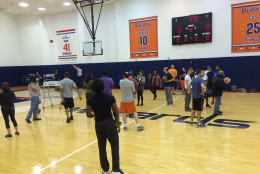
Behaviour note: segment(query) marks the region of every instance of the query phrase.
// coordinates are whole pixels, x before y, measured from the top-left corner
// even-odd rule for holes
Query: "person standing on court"
[[[145,78],[143,75],[144,71],[143,73],[142,69],[139,73],[139,75],[137,77],[138,88],[137,93],[138,102],[137,106],[139,106],[140,98],[141,98],[141,104],[140,106],[143,106],[143,94],[144,90]]]
[[[186,67],[183,67],[180,75],[180,80],[182,91],[182,95],[186,94],[185,93],[185,77],[187,73]]]
[[[109,163],[107,158],[106,145],[108,139],[111,147],[112,153],[112,174],[125,174],[120,170],[119,153],[119,139],[118,134],[120,131],[119,115],[115,97],[110,94],[104,93],[104,81],[100,79],[96,79],[92,85],[92,90],[96,93],[88,99],[86,113],[89,118],[95,117],[95,125],[96,133],[98,141],[99,152],[100,162],[103,174],[109,174]],[[111,109],[114,112],[112,117]],[[96,114],[92,114],[93,111]],[[114,120],[113,118],[114,115]]]
[[[158,88],[162,88],[162,81],[160,77],[157,73],[157,70],[156,72],[155,70],[153,75],[149,74],[149,76],[148,76],[151,87],[150,90],[153,94],[154,96],[154,101],[157,97],[157,96],[156,92]]]
[[[137,130],[140,131],[144,130],[144,127],[139,124],[138,114],[137,113],[134,101],[135,101],[134,92],[135,94],[135,87],[133,81],[129,80],[129,76],[130,76],[128,72],[125,72],[124,75],[124,79],[120,80],[119,87],[120,85],[121,93],[121,100],[120,111],[121,111],[124,124],[124,125],[123,129],[126,131],[128,130],[126,122],[126,116],[127,112],[128,114],[132,113],[134,114],[134,118],[136,122],[137,126]]]
[[[220,109],[221,99],[223,92],[225,89],[225,84],[223,79],[224,75],[224,71],[221,70],[217,73],[219,74],[215,77],[213,77],[212,82],[212,95],[214,96],[215,100],[214,113],[212,114],[217,115],[222,115],[222,111],[218,110]]]
[[[28,122],[26,123],[31,123],[30,119],[33,113],[33,120],[35,121],[40,120],[42,119],[37,117],[39,107],[39,103],[40,89],[41,89],[39,85],[39,80],[34,74],[33,80],[32,78],[33,82],[32,80],[28,85],[29,95],[30,93],[31,106],[27,116],[25,120]]]
[[[187,75],[185,77],[185,81],[184,79],[185,83],[185,111],[190,112],[191,112],[190,105],[191,97],[191,93],[188,92],[188,86],[191,82],[191,78],[190,76],[192,72],[192,70],[188,70]]]
[[[54,76],[55,80],[56,81],[60,81],[59,72],[58,74],[58,69],[56,69],[55,72]]]
[[[74,119],[72,114],[74,106],[73,93],[72,93],[74,88],[78,94],[80,100],[82,99],[81,95],[75,83],[75,82],[70,79],[69,78],[69,73],[67,72],[65,72],[64,77],[65,77],[60,83],[60,90],[61,102],[64,106],[67,118],[67,123],[71,123],[69,122]],[[70,116],[69,118],[69,113],[68,109],[70,109]]]
[[[138,89],[138,84],[135,78],[133,78],[133,72],[131,71],[129,71],[129,80],[133,82],[135,87],[134,98],[135,100],[136,96],[136,92]]]
[[[177,70],[176,70],[174,65],[171,65],[171,69],[170,69],[167,71],[171,74],[172,78],[172,82],[171,80],[173,92],[172,94],[175,95],[177,94],[174,92],[174,88],[175,82],[177,75]]]
[[[104,81],[104,93],[112,95],[112,89],[114,85],[114,83],[113,79],[108,77],[108,75],[107,71],[104,71],[103,73],[103,77],[101,78],[100,79]]]
[[[16,98],[16,97],[13,91],[10,90],[10,87],[8,83],[6,82],[4,82],[1,86],[1,87],[3,91],[0,95],[1,111],[4,118],[5,124],[8,134],[4,136],[7,138],[11,138],[12,136],[10,128],[9,119],[9,115],[11,120],[12,121],[16,131],[15,134],[15,135],[19,135],[18,126],[15,117],[15,108],[13,102]]]
[[[210,104],[209,106],[208,98],[212,96],[212,86],[213,72],[211,67],[209,66],[207,66],[207,71],[208,69],[207,76],[207,91],[208,97],[206,99],[206,108],[211,108]]]
[[[172,83],[173,79],[172,75],[169,73],[168,68],[169,67],[165,67],[163,71],[164,71],[166,79],[166,81],[164,81],[164,88],[166,97],[166,101],[167,101],[166,105],[171,106],[173,106],[173,100],[171,91],[172,87]]]
[[[78,87],[79,89],[83,87],[83,80],[82,69],[78,66],[77,68],[73,63],[72,66],[76,69],[77,73],[78,83]]]
[[[94,93],[94,92],[91,87],[92,83],[93,83],[92,74],[90,73],[88,73],[85,78],[85,80],[83,84],[83,89],[85,90],[86,102],[87,103],[88,98],[90,98]]]
[[[190,125],[193,125],[193,120],[195,116],[195,115],[197,111],[197,127],[204,127],[204,126],[200,121],[201,115],[201,111],[203,111],[204,93],[205,88],[204,84],[204,80],[202,79],[204,76],[204,71],[201,69],[200,69],[196,71],[196,73],[197,77],[193,80],[192,80],[190,84],[188,84],[188,93],[190,94],[192,90],[193,105],[192,111],[191,114],[191,120]],[[192,89],[191,88],[192,85]]]

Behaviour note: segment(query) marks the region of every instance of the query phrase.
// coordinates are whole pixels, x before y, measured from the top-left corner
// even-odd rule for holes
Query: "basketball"
[[[41,110],[39,107],[38,112],[39,115],[41,111]]]
[[[229,77],[226,77],[224,80],[224,81],[226,84],[230,84],[231,80]]]
[[[168,81],[167,77],[163,76],[162,81],[163,79],[163,83],[164,82]]]

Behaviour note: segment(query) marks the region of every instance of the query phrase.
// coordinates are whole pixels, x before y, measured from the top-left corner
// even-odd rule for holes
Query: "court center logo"
[[[241,120],[225,119],[215,119],[222,116],[210,115],[212,116],[205,117],[201,117],[201,122],[207,126],[223,127],[228,128],[242,129],[246,129],[250,127],[250,123],[255,123],[255,121],[245,121]],[[173,120],[173,122],[180,123],[185,123],[189,124],[191,116],[176,115],[168,114],[147,113],[145,113],[147,112],[138,112],[139,119],[156,120],[160,119],[164,117],[175,117],[177,118]],[[86,109],[83,109],[79,107],[75,107],[77,108],[74,108],[74,112],[85,114],[86,113]],[[132,113],[127,116],[130,118],[134,118]],[[208,123],[213,120],[214,120],[213,123]],[[197,117],[193,118],[196,119],[196,118]]]

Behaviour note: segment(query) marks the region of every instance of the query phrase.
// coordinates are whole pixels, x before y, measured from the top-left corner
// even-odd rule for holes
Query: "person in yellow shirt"
[[[176,81],[177,74],[177,70],[176,70],[174,65],[171,65],[171,69],[168,70],[168,72],[172,75],[173,79],[172,84],[173,93],[172,94],[176,95],[174,91],[175,79]]]

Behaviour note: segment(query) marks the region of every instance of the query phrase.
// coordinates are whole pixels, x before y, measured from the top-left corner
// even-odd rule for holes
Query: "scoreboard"
[[[180,17],[172,18],[172,45],[179,45],[184,44],[199,43],[212,42],[212,13],[206,13],[202,14],[194,15]]]

